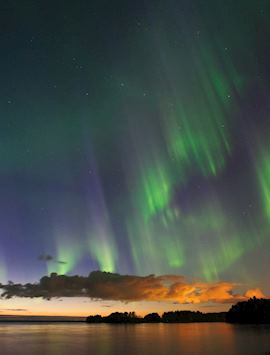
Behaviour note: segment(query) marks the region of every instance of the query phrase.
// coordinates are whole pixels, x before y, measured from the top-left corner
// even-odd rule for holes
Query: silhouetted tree
[[[121,313],[119,312],[115,312],[106,317],[104,317],[105,322],[110,323],[138,323],[142,320],[136,316],[135,312],[127,312]]]
[[[158,313],[152,313],[145,315],[145,317],[143,318],[143,322],[152,323],[157,323],[161,322],[161,318]]]

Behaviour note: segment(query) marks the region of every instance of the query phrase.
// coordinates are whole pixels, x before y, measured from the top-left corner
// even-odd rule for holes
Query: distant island
[[[87,317],[86,320],[87,323],[146,323],[180,323],[203,322],[225,322],[226,312],[214,313],[206,313],[187,311],[176,311],[174,312],[167,312],[163,313],[162,317],[157,313],[150,313],[143,317],[139,317],[133,312],[123,312],[125,313],[117,312],[111,313],[109,316],[103,317],[99,315],[91,316]]]
[[[139,323],[178,323],[201,322],[225,322],[226,312],[214,313],[205,313],[189,311],[173,311],[171,312],[166,312],[161,316],[157,313],[150,313],[143,317],[139,317],[133,312],[123,312],[125,313],[117,312],[111,313],[110,315],[103,317],[100,315],[89,316],[86,318],[86,322],[91,323],[130,323],[134,324]]]
[[[246,301],[242,301],[232,306],[228,312],[222,312],[204,313],[197,311],[188,311],[188,310],[164,312],[161,317],[157,312],[148,314],[143,317],[137,316],[135,312],[115,312],[103,317],[100,315],[91,315],[86,318],[86,322],[89,323],[131,324],[146,323],[182,323],[205,322],[221,322],[238,323],[261,324],[270,323],[270,299],[258,299],[255,297]]]

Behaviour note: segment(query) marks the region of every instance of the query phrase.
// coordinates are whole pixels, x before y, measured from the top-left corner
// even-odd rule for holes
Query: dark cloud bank
[[[259,289],[251,289],[242,294],[237,293],[233,290],[238,286],[236,284],[228,282],[214,282],[210,283],[202,282],[187,282],[183,276],[173,275],[166,275],[158,276],[152,275],[144,276],[122,275],[114,273],[94,271],[87,276],[72,276],[58,275],[54,272],[49,276],[42,277],[38,283],[17,284],[10,282],[5,285],[0,285],[2,292],[1,297],[6,299],[14,297],[26,297],[31,298],[40,297],[46,299],[65,297],[87,297],[92,299],[122,301],[126,302],[133,301],[168,301],[180,303],[203,303],[207,302],[226,303],[232,303],[255,296],[260,297],[266,297]]]

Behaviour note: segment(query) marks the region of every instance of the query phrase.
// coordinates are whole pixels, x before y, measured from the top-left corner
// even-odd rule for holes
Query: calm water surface
[[[121,354],[125,355],[142,354],[152,355],[167,354],[180,354],[241,355],[270,354],[270,326],[232,325],[221,323],[177,324],[150,324],[128,325],[110,325],[104,324],[98,325],[79,323],[1,323],[0,327],[0,354],[25,354],[54,355],[63,354],[82,355],[87,354],[102,355]]]

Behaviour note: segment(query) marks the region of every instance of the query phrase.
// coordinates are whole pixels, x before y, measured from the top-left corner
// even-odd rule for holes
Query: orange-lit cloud
[[[244,296],[247,298],[253,298],[251,297],[261,298],[265,298],[265,296],[262,291],[258,288],[254,288],[256,289],[251,289],[246,291]]]
[[[195,304],[211,302],[218,303],[234,303],[241,300],[245,300],[254,296],[261,298],[265,296],[260,289],[250,289],[241,294],[235,292],[236,284],[228,282],[187,282],[183,276],[173,275],[167,275],[157,276],[153,275],[143,276],[123,275],[98,271],[90,273],[89,277],[77,276],[69,276],[53,274],[49,277],[45,275],[37,284],[15,284],[1,285],[2,291],[2,298],[21,297],[41,297],[46,299],[50,299],[56,297],[88,297],[92,299],[122,301],[126,302],[133,301],[170,301],[184,304],[191,303]]]

